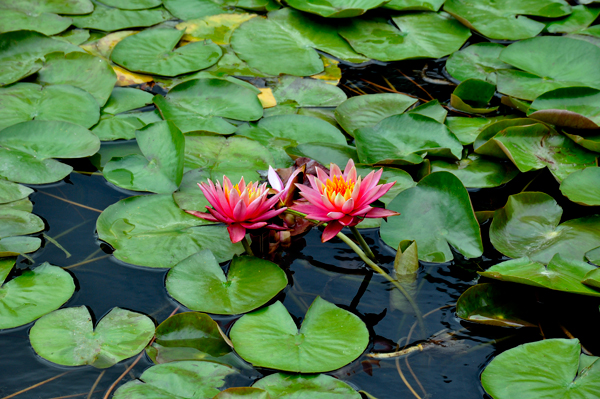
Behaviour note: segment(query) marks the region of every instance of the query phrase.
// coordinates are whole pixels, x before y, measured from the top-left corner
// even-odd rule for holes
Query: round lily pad
[[[7,237],[0,240],[0,257],[5,257],[16,256],[22,254],[33,252],[40,248],[41,244],[41,239],[36,237],[20,236],[14,237]]]
[[[450,172],[459,178],[465,187],[470,188],[479,188],[496,187],[508,182],[518,175],[519,171],[509,162],[501,162],[490,159],[474,154],[467,155],[467,157],[452,163],[440,160],[431,160],[431,172],[444,171]]]
[[[70,274],[59,267],[53,266],[46,262],[32,270],[27,270],[17,277],[5,282],[6,277],[15,265],[15,258],[2,258],[0,262],[0,330],[24,325],[58,308],[72,296],[75,290],[75,284]],[[4,242],[4,238],[0,243],[0,249]]]
[[[314,375],[296,375],[278,373],[262,378],[254,383],[252,387],[262,389],[268,392],[270,399],[283,399],[288,397],[323,399],[360,399],[362,396],[347,384],[333,377],[324,374]]]
[[[550,91],[543,94],[534,100],[527,112],[528,116],[556,126],[561,126],[579,129],[600,129],[600,90],[584,87],[571,87],[569,88],[562,88]]]
[[[512,66],[499,60],[500,53],[506,46],[495,43],[485,42],[474,44],[452,54],[448,59],[445,66],[447,71],[455,78],[461,81],[468,79],[478,79],[487,81],[496,85],[496,71],[499,69],[511,69]]]
[[[365,349],[369,341],[369,333],[364,323],[353,314],[317,297],[308,310],[299,330],[283,304],[279,301],[268,307],[245,315],[235,323],[230,332],[230,336],[236,351],[242,358],[255,366],[287,371],[307,373],[315,373],[335,370],[355,360]]]
[[[210,250],[206,250],[193,255],[179,263],[170,270],[167,276],[166,285],[167,290],[171,296],[190,309],[215,314],[237,314],[246,313],[265,304],[286,287],[288,282],[285,272],[275,264],[266,260],[248,256],[234,257],[232,261],[226,276]]]
[[[0,177],[8,179],[12,181],[28,184],[44,184],[59,181],[68,175],[73,169],[72,167],[52,159],[39,159],[28,153],[12,149],[0,147]]]
[[[600,205],[600,167],[590,167],[571,174],[561,183],[560,188],[561,192],[572,201],[579,204],[584,205],[596,206]]]
[[[149,343],[154,334],[154,323],[150,318],[142,314],[118,308],[114,308],[98,322],[94,329],[91,315],[85,306],[67,308],[55,311],[39,319],[30,330],[30,341],[33,348],[39,355],[45,359],[58,364],[68,366],[75,366],[88,364],[98,368],[108,368],[121,361],[137,354]]]
[[[355,17],[364,14],[367,10],[379,7],[383,4],[387,2],[387,0],[331,0],[324,2],[319,2],[299,0],[290,0],[286,2],[289,6],[302,11],[319,15],[328,18],[346,18]]]
[[[4,204],[23,199],[28,197],[34,190],[25,186],[12,182],[0,179],[0,204]]]
[[[95,1],[94,10],[91,14],[79,16],[73,16],[73,25],[79,28],[86,28],[109,32],[136,27],[148,27],[171,19],[173,16],[162,7],[157,7],[145,10],[125,10],[105,6]]]

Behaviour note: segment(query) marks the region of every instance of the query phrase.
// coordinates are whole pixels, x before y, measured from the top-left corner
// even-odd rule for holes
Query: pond
[[[353,3],[255,0],[138,0],[74,1],[60,7],[47,0],[0,2],[0,128],[0,275],[6,277],[0,291],[0,398],[272,398],[535,398],[546,391],[557,397],[599,397],[600,370],[597,364],[600,293],[600,173],[597,164],[600,117],[600,34],[597,27],[600,4],[569,4],[561,0],[537,0],[528,7],[506,0],[506,15],[481,0],[366,0]],[[361,177],[384,167],[380,183],[397,183],[372,206],[401,213],[386,220],[367,218],[357,226],[378,263],[395,282],[376,272],[338,235],[322,243],[324,227],[304,223],[300,217],[285,220],[292,236],[248,228],[254,254],[271,262],[245,256],[241,243],[232,244],[226,228],[186,214],[183,210],[204,212],[210,202],[195,183],[224,180],[266,181],[269,164],[284,180],[298,167],[305,191],[316,165],[344,164],[352,158]],[[269,392],[224,390],[248,386],[262,387],[280,370],[316,377],[318,372],[336,379],[284,389],[276,382]],[[307,350],[298,360],[274,332],[288,311],[299,332],[294,345]],[[246,295],[218,294],[202,285],[221,272],[216,262],[235,279],[217,284],[227,288],[247,277]],[[163,367],[215,367],[211,379],[201,373]],[[358,242],[351,228],[340,231]],[[195,309],[211,316],[190,316]]]

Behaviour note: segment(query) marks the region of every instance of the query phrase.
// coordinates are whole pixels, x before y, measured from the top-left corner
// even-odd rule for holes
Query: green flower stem
[[[251,256],[255,256],[254,255],[251,249],[250,245],[245,236],[244,237],[241,241],[242,244],[247,254]]]
[[[359,243],[365,253],[371,260],[376,261],[376,258],[369,246],[367,244],[362,236],[356,226],[352,226],[350,227],[349,227],[353,234],[356,239]]]

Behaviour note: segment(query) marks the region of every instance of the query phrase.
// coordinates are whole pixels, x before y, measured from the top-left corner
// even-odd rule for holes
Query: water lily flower
[[[291,209],[307,214],[306,218],[329,223],[322,234],[322,241],[326,242],[338,234],[344,226],[352,227],[359,223],[363,218],[385,218],[392,216],[399,215],[399,213],[381,208],[374,208],[369,205],[380,198],[396,183],[394,182],[378,185],[383,169],[370,172],[363,180],[357,173],[354,163],[350,158],[342,174],[339,167],[332,162],[329,175],[321,169],[317,167],[317,176],[307,175],[312,188],[304,185],[296,185],[300,190],[302,195],[307,202],[296,203]]]
[[[238,184],[233,185],[228,178],[224,175],[222,187],[217,180],[216,185],[208,178],[208,183],[197,183],[201,190],[212,207],[206,206],[209,213],[187,210],[186,212],[202,219],[226,224],[232,242],[236,243],[244,239],[247,229],[256,229],[264,227],[276,229],[282,229],[276,225],[268,225],[267,221],[285,211],[286,207],[273,209],[283,192],[280,192],[267,199],[268,190],[266,182],[261,185],[253,182],[246,184],[243,177]]]

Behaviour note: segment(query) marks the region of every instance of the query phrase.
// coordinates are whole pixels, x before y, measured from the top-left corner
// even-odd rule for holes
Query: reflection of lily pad
[[[158,7],[146,10],[124,10],[105,6],[96,2],[94,6],[94,10],[91,14],[80,16],[73,16],[73,25],[79,28],[83,28],[94,29],[109,32],[135,27],[145,27],[157,24],[173,18],[163,7]]]
[[[445,66],[447,71],[455,78],[461,81],[468,79],[478,79],[487,81],[492,84],[496,84],[496,71],[499,69],[511,69],[511,66],[499,60],[500,53],[506,46],[495,43],[483,42],[474,44],[452,54],[448,59]]]
[[[302,11],[320,15],[320,16],[330,18],[348,18],[358,16],[363,14],[370,9],[376,8],[387,2],[387,0],[329,0],[325,2],[314,2],[302,0],[288,0],[286,3],[291,7]]]
[[[170,295],[190,309],[215,314],[239,314],[248,312],[265,304],[287,285],[287,278],[284,271],[275,264],[266,260],[248,256],[233,258],[226,277],[214,256],[208,249],[194,255],[182,261],[173,267],[168,274],[166,282],[166,287]]]
[[[452,163],[440,160],[431,160],[431,172],[442,171],[450,172],[459,178],[465,187],[472,188],[477,188],[496,187],[506,183],[518,175],[519,171],[509,162],[496,161],[488,159],[475,154],[470,154],[469,156],[458,161]]]
[[[389,218],[387,223],[383,224],[380,231],[381,237],[385,243],[396,249],[402,240],[415,240],[418,244],[420,260],[430,262],[447,262],[453,259],[449,245],[468,258],[473,258],[481,256],[483,247],[479,225],[476,219],[467,191],[457,177],[447,172],[436,172],[426,176],[416,186],[403,191],[388,205],[388,209],[400,212],[400,216]]]
[[[76,289],[73,279],[69,273],[58,267],[45,263],[32,270],[27,271],[5,283],[6,277],[15,265],[15,258],[0,259],[0,330],[15,327],[26,324],[58,308],[70,298]],[[0,240],[0,245],[4,240]]]
[[[365,350],[369,340],[369,333],[364,323],[353,314],[317,297],[308,310],[299,331],[283,304],[279,301],[268,307],[245,315],[235,323],[230,332],[230,336],[236,351],[241,357],[255,366],[295,372],[314,373],[335,370],[353,361]]]
[[[578,129],[596,129],[600,128],[600,90],[584,87],[573,87],[569,88],[562,88],[547,92],[535,99],[531,105],[527,113],[529,117],[554,125],[568,127]]]
[[[362,396],[346,383],[330,376],[322,374],[316,375],[296,375],[277,373],[263,378],[254,383],[253,387],[262,389],[267,391],[271,399],[283,399],[287,397],[307,398],[316,399],[360,399]]]
[[[58,364],[68,366],[75,366],[88,364],[98,368],[108,368],[121,361],[137,354],[149,343],[154,333],[154,323],[150,318],[142,314],[118,308],[114,308],[98,322],[94,329],[91,315],[85,306],[67,308],[55,311],[39,319],[30,330],[30,339],[32,347],[41,357]]]
[[[584,205],[596,206],[600,205],[600,167],[590,167],[576,172],[569,175],[560,185],[560,189],[563,194],[572,201],[579,204]]]

